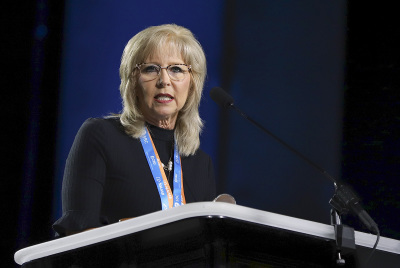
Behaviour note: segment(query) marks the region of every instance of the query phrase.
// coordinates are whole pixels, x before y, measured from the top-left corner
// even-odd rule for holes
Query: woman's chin
[[[167,108],[165,109],[160,109],[155,111],[155,115],[158,120],[170,120],[176,118],[177,115],[177,111],[175,109],[171,109]]]
[[[149,123],[153,125],[165,128],[167,127],[170,128],[174,128],[177,117],[177,112],[175,111],[163,109],[164,110],[158,110],[154,111],[150,114],[147,115],[149,116],[145,116],[145,120]]]

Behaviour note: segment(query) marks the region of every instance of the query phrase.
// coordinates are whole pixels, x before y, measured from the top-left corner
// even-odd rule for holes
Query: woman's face
[[[189,92],[191,77],[190,73],[187,73],[184,79],[179,81],[171,80],[166,69],[161,69],[160,75],[155,79],[150,81],[146,81],[141,74],[139,78],[138,99],[139,107],[146,121],[151,124],[164,128],[173,129],[175,125],[178,114],[186,102]],[[167,47],[150,57],[144,62],[159,65],[165,67],[174,64],[185,64],[180,54]]]

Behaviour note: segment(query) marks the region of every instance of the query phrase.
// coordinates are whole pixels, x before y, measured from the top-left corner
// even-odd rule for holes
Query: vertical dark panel
[[[51,210],[52,206],[51,201],[53,186],[53,170],[55,154],[55,139],[57,122],[59,75],[61,43],[63,15],[63,2],[59,0],[58,4],[51,4],[46,1],[37,1],[35,9],[35,26],[32,33],[33,43],[31,58],[31,69],[29,111],[29,119],[26,140],[24,171],[21,189],[21,201],[19,210],[17,244],[18,247],[34,244],[45,241],[51,238],[50,228],[52,223]]]
[[[343,175],[359,194],[363,200],[364,206],[380,227],[382,235],[400,240],[400,156],[400,50],[400,33],[397,26],[399,21],[396,7],[394,3],[363,3],[362,7],[352,1],[348,1],[348,36],[345,114],[344,118]],[[347,222],[363,230],[358,220],[348,216]]]
[[[36,31],[40,30],[43,26],[47,27],[46,36],[42,45],[41,55],[43,63],[41,67],[41,80],[38,85],[40,93],[40,100],[39,115],[37,124],[39,124],[37,157],[36,168],[34,197],[32,207],[33,215],[31,223],[33,232],[30,238],[30,243],[35,243],[42,242],[51,238],[53,233],[51,230],[52,220],[52,209],[53,205],[51,201],[53,195],[54,175],[54,171],[56,151],[56,140],[59,103],[60,72],[63,31],[64,7],[64,1],[41,1],[37,12],[46,12],[41,5],[47,5],[47,15],[46,24],[37,26]]]
[[[2,266],[7,267],[14,267],[13,255],[17,248],[16,242],[18,221],[19,208],[21,197],[21,193],[20,189],[22,184],[24,158],[26,139],[26,134],[29,110],[29,82],[31,69],[30,66],[32,42],[32,32],[34,25],[35,1],[29,1],[24,4],[8,1],[8,3],[2,1],[0,5],[2,32],[3,35],[1,49],[3,67],[2,70],[2,97],[1,99],[4,123],[1,132],[1,136],[3,141],[2,152],[2,161],[0,189],[2,200],[1,198],[0,207],[4,218],[1,236],[2,240],[0,247],[3,257]]]
[[[225,5],[225,17],[223,25],[223,38],[222,43],[223,49],[221,57],[222,58],[221,73],[221,87],[227,91],[230,91],[232,79],[232,74],[234,74],[236,58],[235,41],[234,43],[237,16],[236,5],[236,1],[230,1],[229,4]],[[219,132],[218,145],[218,168],[216,174],[218,179],[217,184],[217,193],[220,194],[226,192],[228,172],[229,166],[230,166],[229,159],[226,154],[227,153],[230,139],[229,120],[230,114],[228,110],[224,109],[219,109],[219,128],[214,130]]]
[[[343,88],[344,58],[345,1],[234,1],[233,11],[234,23],[229,24],[233,33],[227,38],[229,54],[223,63],[232,66],[226,88],[234,96],[236,105],[275,134],[287,142],[335,176],[340,176],[341,148],[341,127]],[[288,215],[321,222],[329,222],[329,200],[333,193],[333,184],[308,165],[233,112],[230,112],[229,129],[221,139],[228,139],[228,145],[223,149],[227,164],[224,168],[225,191],[235,196],[239,204]],[[235,60],[229,62],[229,55]]]
[[[5,59],[3,77],[7,79],[3,85],[3,106],[6,121],[4,125],[3,152],[4,160],[2,171],[1,195],[4,199],[1,203],[3,214],[6,218],[5,234],[2,234],[2,254],[6,256],[1,265],[5,267],[14,267],[13,255],[16,250],[26,246],[45,241],[51,238],[51,201],[52,193],[55,140],[57,111],[58,107],[59,65],[61,47],[63,12],[63,0],[53,4],[46,1],[30,1],[23,4],[2,3],[2,24],[7,29],[2,47],[2,54]]]

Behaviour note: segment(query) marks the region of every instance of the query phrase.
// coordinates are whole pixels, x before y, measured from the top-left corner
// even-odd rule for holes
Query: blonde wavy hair
[[[206,61],[204,52],[200,44],[189,29],[173,24],[164,24],[166,25],[154,26],[145,29],[137,34],[129,40],[123,52],[120,68],[120,75],[121,81],[120,88],[120,92],[123,102],[123,109],[119,116],[126,133],[134,138],[138,138],[144,134],[145,121],[138,105],[138,97],[137,92],[140,86],[138,82],[140,74],[135,65],[141,63],[167,46],[179,52],[186,64],[191,65],[191,80],[188,97],[183,107],[179,112],[175,127],[175,139],[179,149],[180,154],[183,156],[193,155],[200,146],[200,141],[199,137],[203,126],[203,122],[199,114],[199,107],[203,89],[206,72]]]

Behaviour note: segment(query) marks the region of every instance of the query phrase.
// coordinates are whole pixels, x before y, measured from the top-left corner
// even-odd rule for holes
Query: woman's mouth
[[[174,98],[171,95],[167,94],[159,94],[154,97],[154,98],[156,102],[161,103],[167,103],[172,102]]]

